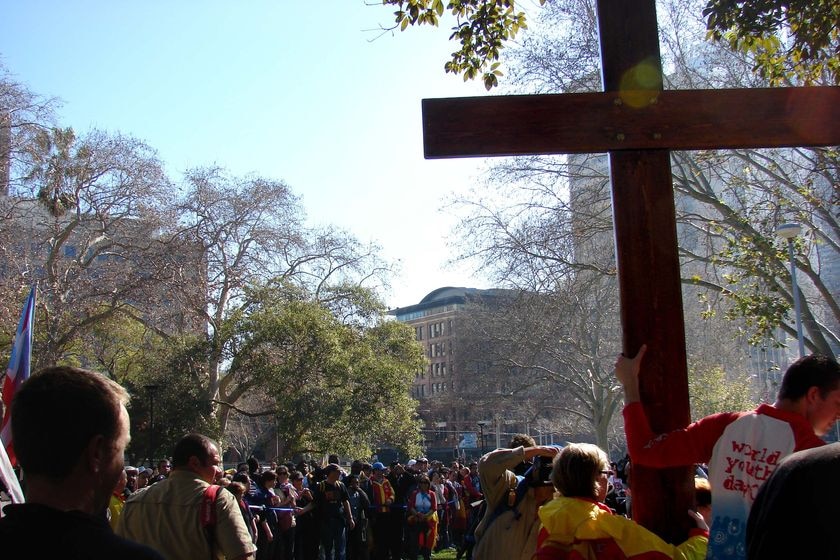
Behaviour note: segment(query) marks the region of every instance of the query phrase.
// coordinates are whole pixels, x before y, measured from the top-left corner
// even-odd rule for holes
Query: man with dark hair
[[[552,446],[537,446],[532,438],[524,434],[513,435],[508,448],[501,448],[486,454],[479,460],[477,467],[480,480],[480,490],[485,500],[484,513],[474,532],[475,544],[472,557],[477,560],[491,560],[497,558],[504,558],[512,560],[530,560],[536,549],[540,525],[537,509],[553,496],[553,488],[548,477],[550,469],[541,469],[534,465],[536,457],[545,457],[548,465],[560,448]]]
[[[782,458],[796,451],[822,446],[825,442],[819,436],[825,435],[840,417],[840,364],[828,357],[815,355],[800,358],[785,372],[777,399],[773,405],[762,404],[755,411],[714,414],[691,424],[685,428],[664,434],[654,434],[641,403],[638,375],[646,348],[644,344],[634,359],[619,356],[616,363],[616,377],[623,387],[626,404],[624,410],[625,428],[631,460],[637,464],[659,468],[708,463],[712,493],[712,523],[709,542],[709,558],[742,558],[746,555],[745,534],[747,518],[758,490],[771,475]]]
[[[7,506],[0,522],[0,541],[5,558],[108,559],[112,558],[161,560],[161,556],[154,550],[114,535],[105,516],[111,494],[124,469],[123,455],[130,436],[127,409],[128,395],[122,387],[98,373],[71,367],[50,367],[36,373],[20,387],[12,403],[12,433],[18,459],[25,475],[27,503]]]
[[[173,454],[173,469],[169,477],[143,491],[133,494],[126,502],[117,530],[118,534],[153,547],[170,560],[202,558],[222,558],[242,560],[252,558],[256,549],[235,497],[229,492],[218,492],[212,502],[203,507],[212,497],[207,490],[220,471],[221,460],[217,446],[208,437],[198,434],[189,434],[176,444]],[[202,517],[216,517],[206,532],[202,526]]]
[[[166,479],[171,471],[171,465],[169,460],[163,459],[158,461],[157,470],[158,474],[152,477],[149,482],[150,484],[154,484],[163,480]]]
[[[340,480],[341,470],[338,464],[330,462],[323,470],[324,480],[319,481],[316,485],[314,493],[315,512],[319,522],[321,546],[324,560],[344,560],[346,547],[346,531],[352,531],[355,525],[349,501],[349,496],[346,488]]]

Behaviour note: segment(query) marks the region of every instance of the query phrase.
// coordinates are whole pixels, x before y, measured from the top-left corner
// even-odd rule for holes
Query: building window
[[[446,343],[434,343],[429,345],[429,357],[431,358],[445,356],[446,354]]]

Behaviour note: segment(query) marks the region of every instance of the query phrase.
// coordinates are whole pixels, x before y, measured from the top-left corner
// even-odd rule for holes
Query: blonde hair
[[[605,452],[595,445],[591,444],[576,444],[572,443],[563,448],[554,458],[551,479],[553,485],[560,495],[567,497],[576,497],[592,499],[598,499],[601,488],[600,475],[609,468],[608,458]]]

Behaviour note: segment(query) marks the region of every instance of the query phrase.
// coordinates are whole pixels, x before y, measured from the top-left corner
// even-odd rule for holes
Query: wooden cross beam
[[[840,88],[835,87],[711,90],[631,91],[620,92],[505,96],[423,100],[424,152],[427,158],[483,156],[506,156],[569,153],[597,153],[610,151],[663,149],[681,150],[730,149],[761,147],[824,146],[836,143],[840,124]],[[478,128],[474,123],[486,123],[486,128]]]
[[[597,0],[604,93],[493,97],[423,100],[424,148],[427,158],[599,152],[609,152],[624,352],[632,356],[645,341],[649,345],[641,385],[643,402],[654,430],[662,432],[685,426],[690,421],[684,327],[674,204],[669,150],[765,147],[840,145],[840,88],[792,88],[692,91],[662,91],[661,66],[654,0]],[[633,517],[672,543],[682,542],[690,525],[686,512],[693,503],[693,471],[689,468],[656,470],[637,467],[633,469]]]

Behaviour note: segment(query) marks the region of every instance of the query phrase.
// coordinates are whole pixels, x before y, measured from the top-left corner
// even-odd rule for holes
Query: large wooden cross
[[[435,99],[423,100],[424,147],[427,158],[609,152],[624,352],[633,356],[643,342],[649,345],[641,381],[643,402],[655,431],[665,431],[685,426],[690,421],[684,327],[670,159],[670,150],[840,145],[840,88],[792,88],[684,91],[662,91],[661,64],[654,0],[597,0],[604,93]],[[693,500],[692,468],[657,470],[633,467],[633,517],[671,542],[682,542],[690,524],[686,513]]]

